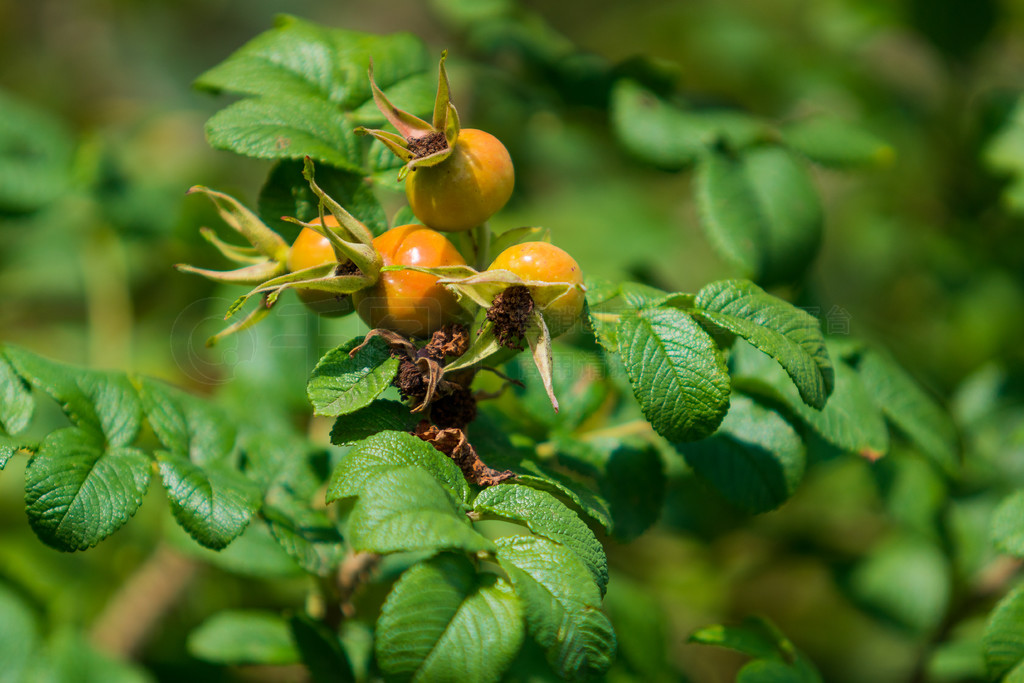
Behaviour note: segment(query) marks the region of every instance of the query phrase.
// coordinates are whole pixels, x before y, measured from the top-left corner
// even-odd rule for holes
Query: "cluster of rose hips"
[[[385,335],[394,346],[429,338],[440,330],[480,321],[480,327],[468,345],[473,351],[461,366],[469,366],[505,348],[522,349],[528,343],[550,393],[550,340],[568,330],[581,315],[584,304],[583,278],[578,265],[568,253],[544,240],[513,243],[517,237],[535,235],[539,229],[516,229],[495,239],[508,246],[491,261],[488,253],[492,236],[485,222],[508,203],[514,184],[513,164],[507,150],[497,138],[479,129],[461,129],[457,112],[450,99],[448,80],[442,55],[432,124],[396,108],[376,85],[371,64],[369,78],[376,106],[396,131],[357,129],[358,134],[370,134],[406,162],[399,172],[411,210],[420,223],[397,226],[376,237],[362,224],[316,186],[311,161],[306,162],[307,178],[321,202],[321,217],[304,227],[290,248],[238,204],[221,211],[266,259],[227,274],[182,267],[215,279],[256,285],[231,311],[235,311],[248,296],[263,294],[267,310],[283,289],[294,288],[305,305],[322,315],[337,316],[356,312],[376,334]],[[475,269],[445,233],[464,233]],[[220,206],[231,198],[205,190]],[[448,364],[453,371],[461,365],[458,360]],[[258,320],[263,311],[249,316]]]

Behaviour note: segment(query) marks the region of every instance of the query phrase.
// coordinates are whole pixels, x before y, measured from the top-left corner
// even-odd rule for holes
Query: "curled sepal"
[[[307,223],[286,216],[284,220],[314,231],[328,239],[335,251],[339,263],[330,263],[325,265],[334,266],[351,261],[365,277],[369,278],[370,284],[374,283],[379,279],[379,275],[383,261],[379,253],[372,246],[349,241],[342,238],[332,226],[324,226],[322,222],[312,223]]]
[[[445,374],[464,369],[482,362],[504,348],[497,340],[491,323],[487,320],[482,326],[469,348],[461,356],[445,365],[444,370]]]
[[[205,345],[211,348],[225,338],[233,334],[249,328],[260,322],[269,315],[270,309],[266,306],[261,305],[255,308],[244,318],[235,322],[220,332],[206,340]]]
[[[558,412],[559,406],[553,390],[553,367],[551,338],[546,323],[538,310],[534,309],[530,315],[530,322],[526,331],[526,338],[531,350],[534,363],[540,376],[542,383],[555,411]]]
[[[566,282],[547,282],[532,280],[525,280],[510,271],[502,269],[493,269],[458,279],[441,277],[438,282],[454,292],[460,297],[467,297],[487,309],[491,306],[495,297],[510,286],[519,285],[527,287],[531,292],[535,300],[550,301],[540,311],[545,309],[577,285]]]
[[[221,240],[213,230],[207,227],[200,227],[200,235],[216,248],[224,257],[237,263],[257,264],[268,260],[255,247],[247,247],[231,244]]]
[[[229,195],[198,185],[188,189],[188,194],[200,193],[206,195],[214,204],[219,214],[228,225],[245,237],[258,252],[271,259],[282,263],[286,262],[289,246],[281,236],[262,222],[255,214]]]
[[[448,51],[444,51],[439,62],[438,86],[431,124],[412,114],[396,107],[376,84],[373,73],[373,64],[371,60],[368,73],[375,104],[387,121],[398,131],[398,135],[388,131],[358,127],[355,132],[361,135],[370,135],[382,143],[406,164],[399,170],[398,180],[403,180],[410,171],[417,167],[434,166],[446,160],[451,154],[457,141],[460,130],[460,118],[450,96],[450,85],[445,66]]]
[[[259,263],[230,271],[218,271],[199,268],[186,264],[176,264],[175,268],[180,272],[193,273],[219,283],[252,286],[258,285],[270,279],[282,275],[287,270],[283,264],[275,261],[265,260]]]
[[[331,263],[285,274],[266,281],[234,301],[227,311],[225,318],[229,318],[239,311],[251,297],[264,293],[266,307],[273,306],[282,291],[291,288],[306,288],[338,294],[350,294],[372,285],[373,281],[363,274],[345,275],[335,275],[336,265]]]
[[[337,250],[337,240],[344,242],[354,241],[361,245],[372,247],[373,233],[368,227],[352,215],[318,186],[315,181],[315,169],[312,159],[308,156],[304,158],[303,176],[309,184],[312,191],[320,201],[321,209],[325,207],[337,220],[340,226],[348,233],[347,237],[330,228],[317,231],[328,237]]]

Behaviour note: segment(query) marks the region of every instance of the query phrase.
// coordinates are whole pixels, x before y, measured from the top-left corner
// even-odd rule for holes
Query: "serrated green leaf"
[[[23,676],[36,655],[39,638],[39,627],[38,618],[29,605],[21,598],[17,592],[10,589],[4,584],[0,582],[0,662],[4,663],[0,670],[0,683],[19,683],[27,679]]]
[[[376,658],[385,674],[397,680],[432,681],[459,683],[482,683],[499,680],[521,647],[524,634],[521,605],[507,581],[490,574],[478,574],[466,557],[444,554],[410,568],[394,586],[383,607],[377,623]]]
[[[899,624],[918,633],[928,633],[940,624],[950,600],[950,567],[941,550],[931,543],[911,536],[899,536],[883,543],[855,568],[849,580],[849,589],[858,601]]]
[[[766,286],[777,283],[790,283],[799,281],[805,274],[818,252],[822,239],[824,215],[818,192],[809,175],[804,162],[780,146],[759,146],[743,151],[742,162],[765,222],[766,231],[761,253],[761,266],[757,280]]]
[[[688,315],[676,309],[649,309],[621,318],[618,327],[619,352],[644,415],[659,434],[672,441],[688,441],[701,439],[715,431],[728,410],[730,382],[723,358],[709,335]]]
[[[364,341],[359,337],[330,351],[321,358],[311,374],[307,389],[308,395],[317,415],[336,416],[353,412],[369,404],[388,387],[397,373],[399,360],[391,356],[387,343],[379,337],[374,337],[353,356],[349,353]]]
[[[30,460],[26,469],[25,500],[29,521],[34,531],[44,543],[61,550],[82,550],[92,547],[125,524],[138,510],[150,481],[151,459],[140,450],[126,447],[105,447],[101,439],[93,433],[73,428],[66,428],[49,433],[38,452]]]
[[[301,159],[305,157],[356,173],[362,173],[358,142],[349,132],[350,122],[337,107],[322,99],[310,97],[294,97],[287,100],[256,98],[239,101],[216,113],[206,123],[206,138],[212,147],[262,159]]]
[[[242,534],[221,550],[213,550],[198,544],[173,518],[171,514],[167,514],[163,529],[164,536],[175,549],[204,563],[238,576],[267,580],[298,578],[307,575],[272,535],[267,525],[259,518],[253,519]]]
[[[539,537],[512,536],[499,539],[497,559],[511,579],[516,592],[523,604],[526,621],[531,634],[546,651],[549,663],[563,678],[576,678],[602,674],[609,668],[615,657],[616,642],[612,625],[600,610],[600,592],[583,562],[568,548]]]
[[[291,633],[298,650],[314,681],[328,683],[354,683],[355,679],[350,662],[339,640],[338,636],[323,624],[314,620],[305,614],[297,614],[288,619]]]
[[[1000,680],[1010,672],[1018,669],[1024,661],[1024,586],[1018,586],[1003,598],[990,614],[983,638],[985,659],[989,675],[992,680]]]
[[[896,155],[891,147],[861,127],[830,115],[818,115],[783,126],[781,130],[784,142],[795,150],[805,155],[812,160],[823,165],[841,168],[885,164],[890,163]]]
[[[259,214],[267,224],[293,242],[300,229],[297,225],[281,220],[281,216],[290,216],[306,222],[314,222],[319,216],[319,201],[302,174],[303,161],[283,160],[275,164],[260,192],[258,200]],[[316,168],[316,184],[343,207],[378,236],[388,228],[384,211],[371,186],[362,175],[321,164]]]
[[[213,403],[199,399],[169,385],[150,379],[138,379],[136,383],[146,417],[161,443],[170,451],[186,457],[198,465],[224,461],[233,451],[237,433],[234,423]]]
[[[315,509],[288,495],[275,495],[272,502],[268,502],[264,505],[262,513],[272,534],[286,552],[306,571],[321,576],[328,576],[336,570],[344,555],[343,540],[335,525],[323,511]]]
[[[734,394],[729,412],[718,431],[707,439],[677,446],[698,475],[710,483],[728,500],[741,509],[756,514],[777,508],[792,496],[803,476],[806,460],[804,444],[796,430],[778,413],[758,404],[746,396]]]
[[[566,546],[575,552],[587,567],[603,594],[608,582],[607,558],[601,545],[592,531],[576,514],[551,494],[531,487],[515,483],[506,483],[484,489],[474,500],[474,509],[478,512],[491,514],[507,519],[524,523],[533,533]]]
[[[603,497],[593,491],[584,484],[556,471],[543,467],[533,461],[523,461],[510,469],[517,473],[517,483],[546,491],[555,495],[564,501],[568,501],[608,531],[613,530],[613,522],[608,503]]]
[[[335,421],[330,436],[332,444],[339,445],[349,445],[370,437],[382,431],[411,431],[422,418],[419,414],[411,413],[409,407],[399,402],[380,399],[352,413],[339,416]]]
[[[411,466],[400,468],[390,468],[365,482],[349,517],[347,533],[352,549],[380,553],[408,551],[457,549],[468,552],[493,551],[493,544],[474,530],[460,505],[455,502],[448,491],[423,469]]]
[[[242,533],[261,504],[261,491],[258,485],[230,466],[220,463],[212,463],[202,467],[179,454],[159,452],[157,456],[161,478],[168,495],[175,519],[200,544],[213,549],[222,549]]]
[[[742,337],[755,347],[776,359],[793,381],[805,403],[816,408],[821,408],[834,387],[834,369],[817,319],[783,300],[768,294],[754,283],[743,280],[725,280],[709,284],[698,292],[694,303],[700,308],[693,313]]]
[[[39,209],[62,196],[70,184],[74,145],[74,141],[65,124],[48,112],[0,90],[0,209],[9,212],[27,212]]]
[[[405,80],[422,73],[430,66],[428,56],[421,41],[411,34],[377,35],[326,27],[283,14],[276,20],[274,28],[254,38],[220,64],[201,75],[195,83],[199,88],[284,99],[294,96],[320,97],[344,105],[345,109],[351,109],[372,99],[367,73],[370,59],[375,59],[375,79],[384,90],[400,84]]]
[[[363,146],[353,132],[355,126],[384,120],[372,102],[367,72],[371,56],[375,61],[375,79],[400,105],[417,110],[430,107],[433,100],[433,77],[426,72],[430,64],[421,41],[409,34],[381,36],[324,27],[283,15],[274,29],[261,34],[198,79],[197,86],[214,91],[228,91],[252,96],[219,112],[206,124],[211,145],[262,158],[299,158],[308,153],[311,157],[360,174],[365,164],[361,158]],[[369,163],[370,170],[379,164]]]
[[[430,475],[455,501],[464,502],[469,500],[469,487],[461,471],[453,460],[426,442],[413,435],[403,432],[383,431],[355,444],[336,466],[329,481],[326,497],[328,503],[347,497],[358,496],[369,483],[391,470],[409,467],[418,467]]]
[[[741,161],[718,151],[711,151],[701,157],[694,179],[697,204],[700,213],[701,225],[709,241],[716,252],[747,277],[756,277],[762,269],[764,246],[767,242],[769,226],[758,202],[758,198]]]
[[[1019,557],[1024,557],[1024,490],[1019,490],[1002,501],[993,516],[992,521],[992,539],[997,548],[1006,553]]]
[[[925,456],[947,474],[954,474],[959,467],[958,444],[956,429],[949,414],[901,367],[889,356],[879,351],[869,350],[862,354],[857,365],[857,370],[865,388],[875,404],[898,429],[909,437]]]
[[[693,111],[684,109],[664,101],[637,83],[628,79],[620,79],[613,85],[610,104],[613,132],[620,143],[633,155],[658,167],[671,170],[680,169],[692,163],[709,147],[722,140],[734,147],[745,146],[764,136],[765,126],[753,118],[744,114],[725,110],[707,111]]]
[[[812,429],[827,442],[842,451],[855,453],[870,459],[876,459],[885,455],[889,448],[889,433],[882,414],[868,395],[856,371],[843,360],[834,363],[835,387],[824,408],[820,411],[810,407],[803,402],[792,382],[769,357],[745,343],[733,347],[731,359],[733,366],[733,381],[747,393],[773,401],[781,402],[792,414]],[[830,356],[836,359],[840,355],[830,351]]]
[[[1,353],[0,355],[0,432],[5,432],[10,435],[15,435],[25,430],[31,420],[34,408],[34,403],[29,386],[14,370]]]
[[[124,374],[83,369],[54,362],[16,347],[6,346],[5,354],[17,373],[60,403],[63,411],[76,426],[100,439],[104,439],[113,446],[124,446],[131,443],[137,435],[141,424],[142,408],[136,391]]]
[[[300,662],[300,656],[287,621],[276,613],[257,610],[226,610],[213,615],[188,635],[187,645],[188,653],[200,660],[216,664],[239,665],[282,665]]]

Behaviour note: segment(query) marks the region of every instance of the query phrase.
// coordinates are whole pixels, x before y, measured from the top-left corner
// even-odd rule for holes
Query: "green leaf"
[[[139,508],[150,481],[151,459],[138,449],[117,446],[105,448],[101,439],[93,433],[73,428],[65,428],[50,433],[39,450],[30,460],[26,469],[25,500],[30,525],[44,543],[61,550],[82,550],[92,547],[125,524]]]
[[[121,373],[95,371],[61,364],[40,357],[17,347],[7,346],[4,353],[18,374],[59,402],[64,412],[75,425],[99,439],[104,439],[113,446],[125,446],[135,440],[141,424],[142,410],[137,393],[125,375]]]
[[[761,265],[757,280],[763,284],[798,282],[806,273],[818,252],[822,239],[824,216],[820,198],[803,161],[784,148],[776,146],[757,146],[744,151],[741,157],[744,169],[759,206],[766,230],[760,252]]]
[[[717,151],[711,151],[700,158],[694,181],[697,204],[703,229],[715,251],[747,277],[755,277],[762,271],[762,255],[769,231],[768,222],[759,205],[757,195],[740,160]]]
[[[638,447],[628,443],[620,443],[609,454],[604,464],[600,484],[602,495],[608,501],[613,521],[613,534],[617,539],[628,542],[638,537],[654,524],[661,516],[665,498],[666,484],[664,465],[656,448],[649,444]]]
[[[381,553],[408,551],[456,549],[468,552],[493,551],[493,544],[474,530],[463,510],[452,498],[450,493],[423,469],[411,466],[402,468],[390,468],[365,482],[349,517],[347,534],[353,550]]]
[[[524,461],[517,467],[510,468],[517,473],[517,483],[548,492],[570,502],[592,519],[609,531],[614,527],[608,502],[585,485],[561,473],[544,468],[532,461]]]
[[[982,151],[983,160],[988,168],[998,174],[1010,176],[1010,180],[1003,189],[1002,200],[1009,210],[1018,214],[1024,212],[1024,100],[1018,98],[1017,102],[1005,123],[990,139]]]
[[[410,568],[394,586],[383,607],[377,623],[376,653],[378,662],[385,675],[396,680],[447,681],[454,683],[482,683],[499,680],[521,647],[523,640],[523,620],[520,602],[506,580],[490,574],[478,574],[466,557],[444,554]]]
[[[299,233],[299,226],[282,220],[281,216],[290,216],[306,222],[314,222],[319,216],[319,201],[302,174],[303,161],[283,160],[275,164],[260,192],[258,203],[260,216],[265,222],[292,242]],[[375,234],[380,234],[388,228],[385,213],[371,186],[361,175],[322,164],[316,167],[316,184]]]
[[[207,124],[207,135],[212,145],[255,157],[301,159],[304,155],[360,174],[363,170],[362,146],[352,130],[356,125],[377,122],[384,119],[373,105],[367,71],[371,55],[375,61],[375,79],[401,106],[429,107],[433,96],[433,77],[425,72],[430,64],[421,41],[408,34],[380,36],[323,27],[288,16],[279,17],[275,28],[254,38],[219,65],[201,75],[195,84],[207,90],[232,92],[251,96],[217,113]]]
[[[31,608],[19,595],[16,591],[10,589],[6,584],[0,583],[0,661],[4,665],[0,669],[0,683],[19,683],[27,679],[25,674],[36,653],[39,642],[39,627],[38,618]]]
[[[31,671],[29,679],[34,683],[66,683],[70,681],[102,681],[106,683],[153,683],[154,679],[147,671],[128,663],[114,659],[96,650],[87,642],[83,633],[64,626],[51,638],[43,652],[39,654]]]
[[[157,456],[161,478],[168,495],[175,519],[200,544],[213,549],[222,549],[241,534],[260,505],[261,493],[259,486],[228,465],[216,463],[201,467],[182,455],[160,452]]]
[[[453,460],[426,442],[413,435],[403,432],[385,431],[374,435],[354,445],[338,464],[332,473],[327,489],[326,498],[328,503],[344,498],[360,495],[364,488],[375,479],[392,470],[410,467],[418,467],[431,475],[455,501],[464,502],[469,500],[469,488],[461,471]]]
[[[162,444],[170,451],[187,458],[199,465],[224,461],[234,450],[237,432],[235,425],[216,404],[200,399],[168,385],[151,379],[137,379],[136,384],[148,421]]]
[[[15,435],[25,430],[30,422],[34,408],[34,403],[29,386],[14,370],[4,357],[0,353],[0,432],[5,432],[10,435]]]
[[[689,441],[704,438],[715,431],[728,410],[730,382],[723,358],[709,335],[688,315],[676,309],[646,309],[621,319],[618,326],[619,352],[644,415],[659,434],[672,441]]]
[[[997,548],[1003,552],[1019,557],[1024,557],[1024,490],[1018,490],[1001,502],[992,519],[992,539]]]
[[[275,98],[285,101],[294,96],[317,97],[340,104],[351,110],[372,100],[367,72],[371,56],[375,61],[375,78],[380,88],[387,89],[425,73],[430,61],[420,40],[409,34],[382,36],[325,27],[283,14],[275,22],[275,28],[263,33],[251,40],[222,63],[201,75],[195,85],[204,89]],[[384,120],[378,113],[376,120]]]
[[[611,579],[609,590],[605,600],[605,607],[617,634],[618,662],[627,664],[628,668],[638,673],[638,680],[651,681],[663,681],[672,680],[667,653],[669,637],[667,610],[653,591],[648,591],[639,583],[620,573],[614,573]]]
[[[387,343],[379,337],[374,337],[353,356],[348,355],[364,340],[356,338],[324,355],[313,370],[307,388],[308,395],[317,415],[336,416],[353,412],[368,405],[388,387],[397,373],[399,360],[391,356]]]
[[[350,445],[384,431],[411,431],[423,417],[410,411],[409,407],[397,401],[380,399],[354,412],[339,416],[335,421],[330,436],[332,444],[339,445]]]
[[[724,647],[755,657],[754,661],[745,665],[737,679],[750,683],[774,681],[800,683],[821,683],[821,677],[813,665],[773,623],[761,617],[747,617],[739,627],[715,625],[703,628],[691,635],[690,641],[703,644]]]
[[[339,640],[338,636],[323,624],[314,620],[305,614],[299,614],[291,617],[289,621],[291,632],[302,659],[308,668],[313,680],[319,682],[346,683],[354,683],[355,679],[351,664]]]
[[[834,387],[834,372],[818,320],[806,312],[781,299],[768,294],[751,282],[743,280],[725,280],[708,284],[697,293],[695,304],[700,308],[692,314],[742,337],[755,347],[776,359],[793,381],[805,403],[816,408],[821,408]]]
[[[992,680],[1000,680],[1012,671],[1016,672],[1024,662],[1024,586],[1018,586],[1004,597],[990,614],[983,638],[985,659],[989,675]]]
[[[746,664],[739,672],[736,679],[736,683],[813,683],[821,681],[820,677],[796,666],[773,660],[758,660]]]
[[[862,128],[832,115],[819,115],[783,126],[781,130],[784,142],[792,148],[818,163],[839,168],[886,164],[891,163],[895,155],[894,150],[884,142]]]
[[[216,613],[188,635],[187,646],[189,654],[198,659],[215,664],[238,665],[283,665],[300,662],[300,656],[287,621],[276,613],[257,610],[229,610]]]
[[[725,110],[699,111],[686,110],[664,101],[637,83],[628,79],[620,79],[613,85],[610,104],[613,132],[621,144],[636,157],[661,168],[673,170],[682,168],[694,162],[707,149],[721,140],[735,147],[745,146],[764,136],[767,129],[762,123],[744,114]]]
[[[743,342],[735,346],[732,351],[733,379],[736,386],[751,395],[781,404],[798,419],[812,429],[828,443],[845,452],[851,452],[872,460],[884,456],[889,450],[889,433],[882,414],[868,395],[856,371],[841,359],[834,364],[835,382],[834,389],[824,408],[820,411],[805,404],[791,381],[769,357]],[[830,356],[836,358],[841,356],[830,349]]]
[[[512,536],[499,539],[497,559],[511,579],[516,592],[523,604],[527,624],[532,635],[546,651],[549,663],[562,678],[579,678],[599,675],[607,671],[615,657],[616,641],[612,625],[600,610],[600,592],[585,564],[568,548],[539,537]]]
[[[343,539],[332,521],[323,511],[315,509],[288,495],[275,495],[272,501],[265,504],[262,511],[272,534],[286,552],[306,571],[319,576],[328,576],[336,570],[344,555]]]
[[[708,439],[678,446],[688,463],[699,476],[706,480],[728,500],[739,508],[750,513],[761,513],[777,508],[792,496],[803,477],[806,461],[805,449],[800,435],[785,419],[776,412],[758,404],[746,396],[734,394],[730,410],[718,431]]]
[[[901,367],[889,356],[873,349],[862,354],[857,365],[858,373],[867,392],[889,420],[915,444],[925,456],[947,474],[954,474],[959,467],[958,442],[956,429],[949,414]]]
[[[42,208],[64,195],[70,183],[74,146],[74,141],[65,124],[48,112],[0,90],[0,210],[7,212],[31,212]]]
[[[204,563],[238,576],[269,580],[285,579],[307,576],[269,531],[268,526],[259,518],[253,519],[240,536],[222,550],[213,550],[200,545],[168,514],[163,529],[163,534],[175,549]]]
[[[608,582],[607,559],[603,549],[593,532],[578,516],[552,494],[515,483],[506,483],[484,489],[474,500],[474,509],[479,513],[486,513],[525,524],[533,533],[561,544],[574,551],[587,567],[603,594]]]
[[[287,100],[247,99],[237,102],[218,112],[206,122],[206,138],[212,147],[262,159],[301,159],[305,157],[356,173],[361,172],[358,141],[349,133],[350,123],[337,107],[322,99],[310,97],[294,97]]]
[[[950,569],[948,561],[937,547],[929,542],[910,535],[901,535],[886,541],[857,566],[849,579],[849,587],[856,600],[916,633],[928,633],[940,625],[950,599]]]

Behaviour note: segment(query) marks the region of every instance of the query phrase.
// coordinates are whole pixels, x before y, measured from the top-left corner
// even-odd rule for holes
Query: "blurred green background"
[[[50,164],[32,207],[5,200],[18,182],[34,182],[15,166],[0,169],[0,339],[66,362],[147,373],[249,409],[304,423],[304,379],[320,354],[362,328],[357,320],[323,321],[309,316],[290,298],[269,322],[212,350],[202,346],[237,293],[172,270],[175,262],[220,267],[197,227],[220,225],[207,201],[184,194],[193,183],[214,187],[253,205],[270,164],[209,149],[202,123],[229,99],[195,92],[190,82],[287,12],[325,25],[372,32],[412,31],[437,53],[445,47],[462,122],[494,132],[509,148],[518,170],[514,200],[492,223],[496,229],[542,224],[590,275],[634,279],[672,290],[694,291],[710,280],[736,275],[710,248],[699,227],[689,173],[655,170],[626,154],[609,129],[607,69],[645,55],[646,76],[695,104],[735,107],[776,122],[823,110],[857,121],[896,150],[893,164],[854,173],[814,168],[826,215],[823,248],[804,285],[778,291],[821,314],[828,332],[877,340],[951,408],[962,430],[967,464],[962,480],[945,483],[913,456],[876,467],[844,458],[817,463],[794,500],[776,512],[744,520],[681,473],[671,473],[663,523],[632,544],[608,547],[614,574],[608,602],[645,600],[667,625],[666,654],[681,678],[707,683],[730,680],[742,659],[685,641],[695,628],[756,612],[770,615],[821,668],[827,681],[973,680],[978,661],[933,645],[976,642],[980,626],[960,618],[983,613],[1017,569],[997,559],[985,539],[992,508],[1024,475],[1024,109],[1014,109],[1024,88],[1024,2],[891,0],[566,1],[450,0],[388,2],[92,0],[0,1],[0,97],[9,116],[0,123],[0,156],[32,155]],[[117,586],[151,550],[167,510],[154,504],[97,550],[67,556],[41,546],[26,525],[21,494],[23,463],[16,458],[0,476],[0,580],[15,587],[50,628],[68,624],[88,628]],[[302,582],[245,582],[213,569],[199,577],[141,656],[161,680],[230,675],[192,660],[183,650],[184,635],[215,608],[245,604],[287,605],[301,599]],[[914,623],[897,623],[851,599],[848,586],[873,582],[869,558],[911,567],[903,593],[931,580],[949,589],[922,595]],[[941,534],[949,555],[937,560],[912,551],[915,534]],[[620,635],[621,648],[642,647],[643,623]],[[396,210],[402,197],[382,189],[386,206]],[[946,603],[963,611],[953,622],[944,616]],[[39,428],[60,423],[55,415],[41,418]],[[26,126],[46,133],[26,140]],[[995,593],[976,589],[998,579]]]

